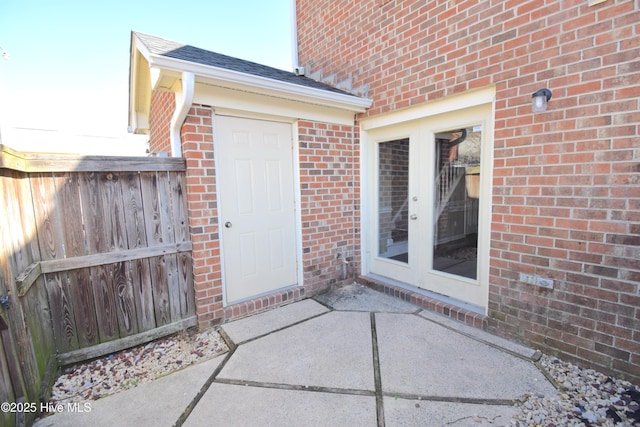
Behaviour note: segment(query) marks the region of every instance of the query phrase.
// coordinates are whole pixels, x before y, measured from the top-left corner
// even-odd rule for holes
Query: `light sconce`
[[[548,102],[552,96],[552,92],[548,89],[544,88],[537,91],[532,95],[532,111],[535,113],[543,112],[546,111]]]

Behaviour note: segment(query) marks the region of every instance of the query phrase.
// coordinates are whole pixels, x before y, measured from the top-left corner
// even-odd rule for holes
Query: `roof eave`
[[[373,100],[366,98],[300,85],[213,66],[205,65],[183,60],[145,52],[150,68],[158,70],[163,74],[170,74],[175,73],[176,78],[183,72],[192,72],[196,77],[196,81],[208,82],[225,87],[293,100],[349,111],[355,113],[361,113],[371,106]]]
[[[139,134],[144,134],[148,133],[148,116],[150,104],[150,89],[149,67],[147,61],[149,53],[132,31],[130,50],[129,75],[129,90],[128,129],[130,133]]]

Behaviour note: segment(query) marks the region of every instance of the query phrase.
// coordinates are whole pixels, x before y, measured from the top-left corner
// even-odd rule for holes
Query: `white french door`
[[[368,190],[369,200],[369,272],[441,294],[484,308],[488,298],[488,264],[490,209],[492,112],[491,105],[487,104],[400,123],[369,129],[366,135],[371,177]]]

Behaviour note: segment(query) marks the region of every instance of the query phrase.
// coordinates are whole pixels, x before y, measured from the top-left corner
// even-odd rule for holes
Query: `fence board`
[[[141,182],[142,192],[145,202],[143,206],[144,212],[147,241],[150,246],[158,245],[163,243],[163,232],[161,207],[158,174],[149,174],[141,175]],[[169,301],[166,261],[164,256],[159,256],[149,260],[150,266],[150,274],[153,293],[154,309],[156,326],[160,326],[165,325],[171,322],[171,315]]]
[[[185,191],[185,178],[183,174],[172,173],[172,189],[171,193],[173,196],[172,205],[172,210],[175,238],[175,242],[185,242],[190,241],[190,237],[188,225],[188,218],[187,203]],[[177,255],[178,269],[178,285],[180,308],[180,312],[191,315],[195,314],[195,291],[192,282],[192,260],[190,254],[186,254],[182,253]]]
[[[120,182],[125,212],[125,223],[128,249],[135,249],[147,247],[147,243],[143,205],[142,189],[140,179],[140,173],[130,173],[122,175]],[[128,263],[127,277],[132,286],[138,330],[142,331],[151,329],[156,326],[153,305],[153,296],[149,260],[137,258]]]
[[[138,332],[135,309],[135,305],[133,293],[132,284],[128,279],[127,271],[128,269],[128,262],[113,263],[114,279],[114,285],[118,324],[121,338]]]
[[[55,273],[53,274],[48,274],[44,276],[45,285],[47,292],[51,314],[54,321],[52,321],[56,346],[58,351],[68,351],[78,348],[77,337],[75,329],[72,307],[66,291],[62,276],[67,276],[66,273]]]
[[[35,173],[40,172],[91,172],[104,171],[108,172],[121,171],[155,171],[159,170],[184,171],[186,167],[186,160],[182,158],[163,158],[108,156],[92,156],[72,154],[32,153],[19,152],[0,144],[0,169],[10,169],[23,172]]]
[[[11,306],[7,309],[0,308],[0,367],[2,371],[0,388],[4,397],[0,401],[5,402],[23,401],[37,398],[41,379],[47,363],[39,365],[38,361],[46,358],[54,349],[52,339],[47,339],[46,332],[52,337],[51,331],[40,331],[38,320],[47,320],[48,311],[35,311],[25,310],[20,301],[15,280],[17,270],[27,267],[33,260],[37,250],[37,242],[33,241],[34,234],[33,223],[33,209],[25,209],[31,202],[30,186],[24,175],[13,171],[0,170],[0,241],[0,295],[9,294],[11,298]],[[27,419],[23,413],[14,417],[10,414],[0,416],[3,422],[21,421]],[[39,300],[37,295],[29,301]],[[45,322],[43,326],[51,326]]]
[[[145,247],[134,249],[130,249],[113,252],[101,253],[70,258],[55,260],[41,261],[38,268],[29,265],[28,269],[33,268],[43,273],[52,273],[71,270],[75,269],[86,268],[119,262],[128,261],[140,258],[147,258],[155,256],[174,254],[180,252],[192,251],[192,246],[191,242],[184,242],[182,243],[175,243],[161,244],[149,247]]]
[[[156,324],[158,326],[162,326],[171,323],[171,315],[169,305],[169,298],[167,286],[167,282],[165,260],[165,256],[159,256],[150,259],[151,276],[153,291],[154,308]]]
[[[112,264],[99,266],[90,268],[91,283],[92,283],[98,329],[100,336],[100,342],[110,341],[119,337],[119,330],[117,322],[116,305],[114,296],[113,273]]]
[[[13,391],[12,382],[9,374],[9,370],[7,362],[7,357],[5,353],[5,346],[0,334],[0,402],[15,402],[15,396]],[[3,426],[10,426],[14,425],[14,415],[8,411],[0,411],[0,424]],[[4,322],[0,317],[0,323]],[[0,330],[2,330],[2,326],[0,326]]]
[[[60,364],[65,365],[97,357],[102,355],[116,352],[137,345],[148,342],[154,339],[173,334],[175,333],[197,325],[197,320],[195,315],[170,324],[159,327],[114,341],[100,344],[87,348],[57,355]]]
[[[140,180],[141,173],[128,173],[121,175],[120,183],[123,200],[123,207],[125,214],[125,223],[127,242],[127,247],[130,249],[138,248],[147,246],[147,241],[144,222],[145,222],[143,207],[143,202],[141,185]]]
[[[171,172],[158,172],[158,188],[160,204],[160,214],[162,226],[162,240],[165,242],[176,242],[176,230],[172,218],[172,207],[175,202],[171,197],[172,191],[172,187]],[[167,288],[169,292],[169,309],[171,313],[171,321],[174,322],[180,320],[180,275],[178,271],[178,257],[175,255],[165,255],[165,261],[167,272]]]
[[[134,293],[134,298],[137,316],[138,329],[141,331],[152,329],[156,327],[156,323],[154,309],[153,295],[149,259],[138,259],[130,261],[129,278],[131,282]]]
[[[193,269],[191,253],[179,253],[177,256],[179,271],[179,277],[180,309],[182,315],[195,315],[196,311],[195,306],[195,291],[192,280],[193,274]]]
[[[49,260],[64,258],[64,238],[62,234],[62,222],[60,216],[60,211],[56,209],[58,189],[64,184],[64,179],[58,174],[37,174],[31,178],[36,222],[38,226],[38,242],[42,259]],[[66,272],[45,275],[45,285],[53,320],[54,338],[58,351],[67,351],[79,348],[72,305],[68,287],[68,276]]]
[[[80,189],[83,218],[86,232],[85,238],[89,255],[109,252],[110,247],[106,231],[109,226],[109,218],[105,216],[104,199],[102,186],[106,180],[101,179],[101,173],[86,173],[80,181]],[[103,342],[119,338],[119,330],[117,325],[116,310],[113,289],[113,279],[110,265],[94,266],[89,269],[90,282],[93,296],[97,327],[99,336],[98,341]]]
[[[14,289],[16,272],[24,270],[36,260],[41,259],[37,237],[37,230],[32,197],[30,181],[26,175],[15,171],[10,174],[11,181],[4,179],[3,189],[4,196],[0,197],[0,202],[5,208],[5,214],[11,215],[11,220],[4,221],[10,232],[14,234],[13,245],[8,255],[13,283],[6,283],[15,298],[21,294]],[[26,374],[30,382],[40,379],[45,373],[50,352],[55,348],[51,326],[51,320],[48,310],[47,297],[43,279],[35,280],[42,288],[23,299],[24,306],[14,306],[18,318],[19,340],[27,347],[20,349],[23,366]],[[8,191],[9,187],[13,187],[13,194]]]
[[[40,276],[33,279],[36,288],[27,294],[21,294],[19,287],[17,293],[13,295],[14,299],[12,307],[18,312],[20,311],[25,323],[22,323],[26,339],[30,340],[29,346],[32,347],[35,366],[38,382],[44,376],[46,372],[50,354],[55,351],[55,345],[47,293],[45,285],[44,278]],[[16,180],[17,187],[23,196],[20,202],[20,222],[23,239],[20,243],[21,247],[12,249],[13,254],[20,250],[27,256],[21,257],[22,263],[14,259],[10,268],[12,272],[20,271],[25,267],[22,262],[33,262],[40,259],[40,254],[36,234],[36,227],[29,180],[25,178]],[[5,223],[11,228],[18,230],[18,224],[14,221]],[[0,197],[0,204],[7,206],[6,202]],[[22,360],[25,365],[29,363],[26,357]],[[36,381],[34,376],[29,382]]]
[[[102,214],[102,210],[98,178],[98,173],[87,173],[82,175],[81,179],[79,180],[81,201],[83,217],[83,223],[86,231],[85,236],[88,254],[93,254],[105,252],[106,244],[104,243],[105,235],[99,231],[104,230],[104,218]]]
[[[85,230],[83,226],[82,207],[80,196],[80,177],[74,173],[68,173],[66,177],[66,183],[59,191],[60,198],[64,221],[65,259],[71,259],[87,255],[87,249],[85,245]],[[77,269],[69,271],[70,295],[71,304],[74,308],[74,315],[79,347],[84,347],[98,343],[97,319],[96,321],[94,302],[88,269]]]
[[[100,192],[102,199],[102,214],[105,221],[104,226],[104,230],[106,234],[106,243],[105,252],[121,250],[126,249],[126,230],[124,217],[121,187],[119,183],[119,175],[116,173],[104,173],[100,175],[101,186],[100,184]]]
[[[122,251],[128,248],[121,184],[119,182],[121,176],[117,173],[107,172],[99,175],[101,184],[100,191],[104,228],[106,246],[102,252]],[[137,324],[135,320],[135,311],[133,297],[132,284],[128,282],[124,263],[116,263],[111,265],[111,276],[110,289],[112,294],[109,298],[113,300],[115,310],[112,315],[116,316],[117,333],[118,337],[123,337],[137,332]]]
[[[163,171],[157,173],[158,181],[158,195],[160,210],[161,232],[161,238],[163,242],[175,242],[175,230],[172,219],[172,205],[170,173]],[[180,297],[178,263],[176,255],[165,255],[165,266],[169,304],[171,322],[177,322],[180,318]]]

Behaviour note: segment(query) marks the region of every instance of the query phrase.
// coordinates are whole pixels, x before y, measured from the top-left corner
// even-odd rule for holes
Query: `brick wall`
[[[359,185],[358,160],[359,152],[355,140],[353,127],[303,121],[298,121],[299,135],[302,234],[304,283],[314,293],[349,277],[353,281],[353,274],[359,270],[360,250],[359,232],[360,228]]]
[[[640,120],[640,2],[611,0],[590,7],[587,0],[506,1],[502,0],[405,0],[297,0],[300,64],[312,75],[328,81],[350,81],[353,87],[366,87],[374,105],[362,116],[372,116],[492,84],[496,86],[489,312],[484,327],[575,362],[640,381],[640,145],[638,136]],[[545,86],[554,92],[547,113],[531,114],[531,93]],[[545,290],[518,281],[521,272],[554,278],[555,290]]]
[[[149,152],[152,153],[164,152],[169,153],[171,152],[170,140],[169,135],[171,118],[175,109],[175,95],[171,92],[155,90],[152,94],[151,105],[149,119],[150,134],[149,143]]]
[[[193,268],[197,316],[200,325],[212,325],[215,319],[222,319],[224,315],[222,309],[222,276],[220,260],[220,245],[218,231],[218,218],[213,139],[212,112],[210,107],[195,105],[190,109],[181,131],[182,141],[182,155],[187,161],[187,195],[190,231],[193,244]]]

